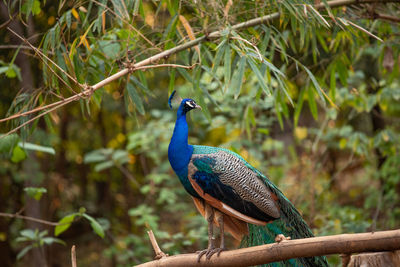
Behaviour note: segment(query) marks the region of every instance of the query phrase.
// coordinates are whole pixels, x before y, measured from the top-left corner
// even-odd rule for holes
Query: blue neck
[[[191,157],[194,148],[190,145],[188,145],[188,127],[186,119],[186,115],[180,107],[177,113],[177,118],[173,134],[169,145],[168,152],[168,157],[171,165],[174,170],[178,176],[182,175],[185,170],[187,173],[187,167]]]

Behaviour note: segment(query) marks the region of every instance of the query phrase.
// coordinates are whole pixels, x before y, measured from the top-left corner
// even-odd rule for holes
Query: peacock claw
[[[215,248],[207,248],[207,249],[199,251],[196,251],[197,255],[198,253],[197,262],[200,262],[201,257],[204,255],[206,255],[206,259],[207,257],[207,253],[211,250]]]
[[[206,260],[211,260],[209,259],[213,256],[211,255],[217,254],[217,256],[219,256],[221,252],[227,250],[224,248],[217,248],[211,247],[213,248],[208,248],[204,250],[195,252],[199,254],[197,260],[199,263],[201,258],[204,255],[206,255]]]

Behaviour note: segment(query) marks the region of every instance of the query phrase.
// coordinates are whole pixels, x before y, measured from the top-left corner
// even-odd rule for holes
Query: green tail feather
[[[278,196],[278,200],[281,210],[281,218],[264,226],[249,225],[249,235],[242,240],[242,247],[256,246],[275,242],[275,238],[278,234],[282,234],[287,237],[289,236],[293,239],[298,239],[302,238],[313,237],[311,230],[293,205],[275,186],[265,179],[266,183],[274,193]],[[326,258],[320,256],[318,257],[300,258],[287,260],[263,265],[261,266],[275,267],[282,266],[303,267],[301,266],[310,267],[328,266]]]

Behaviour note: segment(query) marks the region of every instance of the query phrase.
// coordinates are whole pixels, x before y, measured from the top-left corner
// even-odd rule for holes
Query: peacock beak
[[[197,104],[195,105],[195,109],[199,109],[202,110],[201,106]]]

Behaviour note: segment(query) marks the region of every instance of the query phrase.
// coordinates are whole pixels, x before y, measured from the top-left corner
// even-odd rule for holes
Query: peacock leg
[[[219,225],[220,231],[220,247],[215,249],[212,254],[217,253],[217,256],[219,256],[222,251],[226,250],[225,246],[224,235],[224,216],[221,212],[217,211],[216,212],[216,218]],[[213,255],[211,254],[209,257],[210,257]]]
[[[214,211],[214,209],[210,206],[211,205],[205,204],[205,216],[207,220],[208,224],[208,248],[204,250],[196,252],[199,254],[197,259],[199,263],[201,258],[205,253],[207,259],[209,259],[209,256],[208,256],[210,252],[214,251],[215,247],[214,242],[213,231]]]

